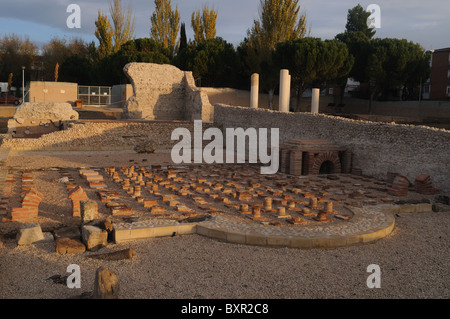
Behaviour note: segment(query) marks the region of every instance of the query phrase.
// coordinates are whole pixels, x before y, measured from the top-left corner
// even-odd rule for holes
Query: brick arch
[[[311,174],[313,174],[318,175],[320,171],[320,168],[323,163],[327,161],[331,162],[333,166],[333,173],[337,173],[337,174],[341,173],[341,162],[339,157],[338,152],[322,152],[324,153],[319,153],[319,155],[314,158],[313,167],[312,165]]]

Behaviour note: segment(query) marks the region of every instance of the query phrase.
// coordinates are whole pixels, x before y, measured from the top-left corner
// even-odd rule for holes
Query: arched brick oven
[[[341,173],[341,162],[339,156],[339,152],[322,152],[315,155],[312,167],[309,173],[313,175],[320,174],[337,174]]]
[[[289,140],[280,146],[280,172],[295,175],[307,175],[328,174],[351,173],[351,162],[352,156],[351,152],[346,149],[333,144],[327,141],[321,140]]]

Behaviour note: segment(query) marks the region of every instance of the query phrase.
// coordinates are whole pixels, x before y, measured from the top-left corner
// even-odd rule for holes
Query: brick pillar
[[[301,175],[302,173],[302,152],[297,150],[295,151],[291,151],[290,154],[290,161],[289,174],[294,175]]]

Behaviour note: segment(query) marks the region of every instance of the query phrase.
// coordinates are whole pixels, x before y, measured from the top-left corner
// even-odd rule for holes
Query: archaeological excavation
[[[449,131],[415,126],[358,121],[314,113],[294,113],[210,103],[206,94],[194,86],[190,72],[182,72],[171,66],[132,63],[124,69],[133,84],[134,94],[128,101],[120,119],[81,119],[69,104],[25,104],[17,109],[2,140],[0,228],[4,251],[19,246],[47,247],[47,253],[62,258],[84,256],[94,262],[118,263],[139,260],[141,251],[133,246],[164,238],[185,238],[199,236],[213,242],[252,247],[297,250],[346,249],[372,244],[393,236],[398,216],[449,211],[450,165]],[[279,169],[275,174],[260,174],[261,163],[227,163],[218,164],[198,163],[174,164],[170,151],[179,140],[173,140],[171,134],[178,127],[194,132],[194,120],[203,120],[202,131],[214,128],[224,131],[228,128],[279,128],[280,137],[278,153]],[[191,146],[204,148],[211,142],[202,139],[201,144]]]

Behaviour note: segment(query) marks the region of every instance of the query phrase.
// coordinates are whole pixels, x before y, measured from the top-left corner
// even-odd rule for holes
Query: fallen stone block
[[[56,251],[57,253],[62,255],[69,254],[80,254],[85,252],[86,250],[86,246],[81,242],[77,240],[69,238],[59,238],[57,239],[56,240]]]
[[[77,226],[69,226],[67,227],[63,227],[59,229],[55,230],[54,235],[56,239],[63,238],[68,238],[77,240],[81,240],[81,231],[79,227]]]
[[[96,251],[101,248],[106,246],[107,244],[108,235],[107,231],[95,226],[90,225],[86,225],[82,227],[82,240],[83,242],[86,246],[87,250],[94,251]]]
[[[39,241],[45,239],[41,228],[39,224],[24,224],[19,230],[17,236],[17,244],[20,245],[29,245]]]

